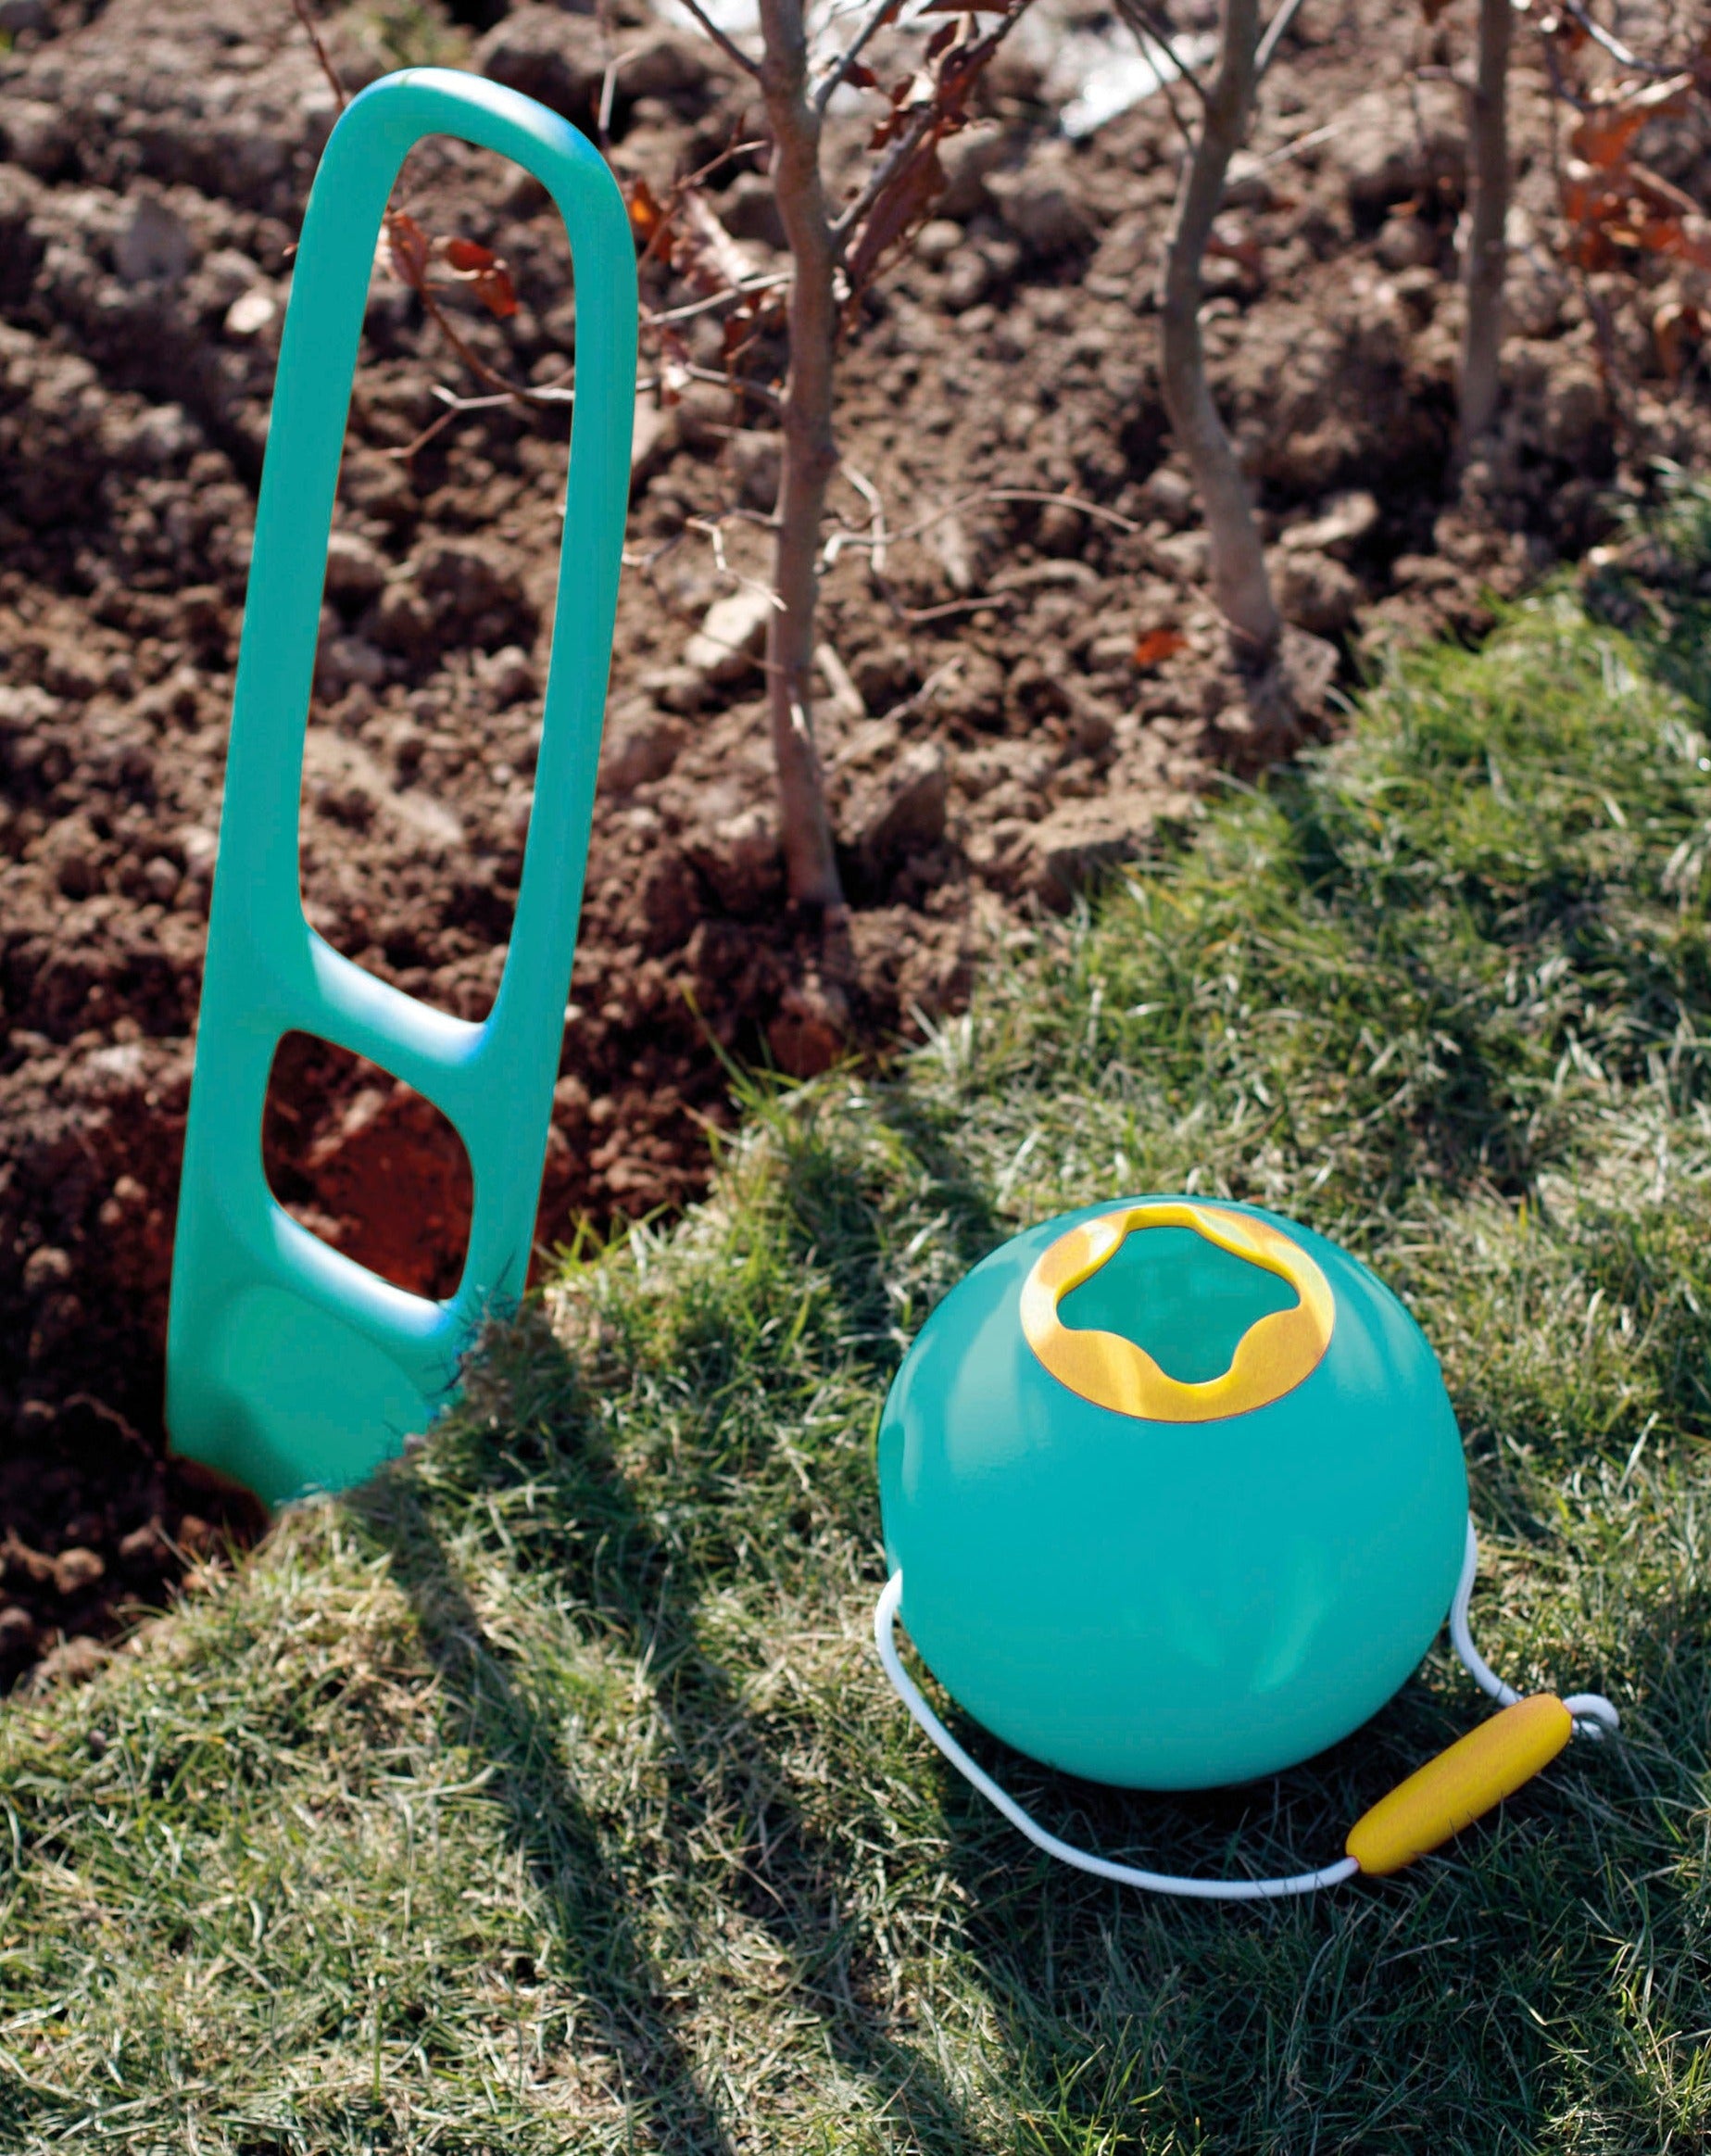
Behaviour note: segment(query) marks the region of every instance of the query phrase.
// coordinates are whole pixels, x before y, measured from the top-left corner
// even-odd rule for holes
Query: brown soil
[[[982,944],[1190,809],[1212,771],[1249,752],[1203,586],[1204,548],[1160,405],[1151,285],[1176,171],[1169,114],[1156,97],[1078,145],[1060,138],[1037,61],[1019,49],[994,74],[981,127],[954,145],[941,213],[869,299],[845,367],[841,519],[870,537],[874,490],[890,533],[975,497],[884,555],[846,547],[825,579],[826,696],[819,715],[853,914],[833,945],[783,905],[750,620],[691,642],[710,606],[743,592],[692,520],[769,506],[777,449],[765,392],[782,355],[761,346],[743,400],[709,387],[638,418],[631,557],[540,1236],[683,1203],[705,1177],[707,1127],[727,1117],[722,1051],[811,1072],[849,1043],[878,1044],[964,997]],[[290,246],[332,103],[283,0],[44,0],[0,63],[0,826],[6,1034],[0,1069],[0,1680],[151,1594],[244,1514],[161,1456],[161,1349],[173,1207],[239,611]],[[1583,296],[1552,258],[1554,193],[1541,84],[1524,71],[1507,415],[1500,446],[1454,505],[1443,498],[1459,317],[1453,251],[1464,142],[1457,92],[1429,73],[1466,42],[1455,14],[1434,34],[1377,0],[1306,0],[1232,191],[1227,252],[1210,264],[1209,336],[1221,393],[1261,498],[1303,666],[1349,677],[1385,635],[1479,627],[1485,604],[1597,536],[1626,461],[1705,448],[1704,373],[1665,382],[1649,330],[1662,272],[1609,280],[1636,431],[1613,430]],[[527,820],[565,460],[562,422],[511,407],[461,414],[410,458],[395,455],[443,411],[433,385],[472,388],[404,287],[377,271],[345,468],[306,780],[301,859],[308,917],[344,951],[415,995],[479,1016],[499,977]],[[409,1285],[445,1292],[468,1214],[467,1165],[424,1103],[318,1043],[284,1046],[265,1135],[274,1188],[317,1230]],[[537,189],[463,145],[434,142],[411,158],[406,185],[419,221],[501,248],[524,302],[509,324],[459,316],[491,362],[542,380],[561,371],[574,327],[561,234]],[[756,128],[733,75],[706,44],[630,18],[613,122],[614,160],[655,183]],[[588,122],[607,49],[590,17],[469,6],[472,61]],[[721,177],[723,212],[759,267],[777,237],[752,157]],[[1697,120],[1655,125],[1647,161],[1703,196],[1711,159]],[[356,13],[331,32],[354,79],[386,64]],[[725,521],[730,570],[763,575],[762,534]],[[847,153],[868,123],[834,121]]]

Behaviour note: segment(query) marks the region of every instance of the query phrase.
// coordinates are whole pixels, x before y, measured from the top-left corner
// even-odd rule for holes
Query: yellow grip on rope
[[[1344,1847],[1365,1874],[1384,1875],[1397,1872],[1438,1847],[1529,1781],[1563,1750],[1572,1734],[1573,1721],[1567,1708],[1556,1696],[1543,1693],[1516,1702],[1430,1760],[1372,1807],[1352,1828]]]

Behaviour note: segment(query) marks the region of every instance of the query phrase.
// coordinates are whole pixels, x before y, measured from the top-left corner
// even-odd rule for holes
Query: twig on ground
[[[1278,149],[1268,153],[1258,160],[1258,170],[1264,171],[1272,170],[1308,149],[1325,143],[1341,132],[1342,122],[1332,122],[1312,130],[1295,138]]]
[[[897,608],[898,618],[910,625],[922,624],[968,612],[990,609],[1008,610],[1021,603],[1019,596],[1012,591],[975,595],[923,609]]]
[[[1007,487],[987,487],[969,493],[891,533],[835,533],[827,543],[827,566],[845,549],[871,549],[917,536],[962,510],[995,501],[1012,501],[1071,507],[1097,521],[1107,523],[1131,535],[1143,531],[1138,523],[1105,506],[1071,493]],[[858,491],[866,491],[859,483]]]

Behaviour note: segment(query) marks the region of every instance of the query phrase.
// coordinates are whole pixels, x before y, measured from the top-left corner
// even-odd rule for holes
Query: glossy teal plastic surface
[[[359,1481],[432,1418],[454,1388],[460,1357],[486,1312],[514,1304],[525,1283],[582,893],[627,498],[635,361],[635,272],[628,217],[610,170],[577,131],[531,100],[470,74],[415,69],[382,80],[352,101],[330,137],[308,206],[281,348],[239,660],[177,1231],[169,1333],[167,1417],[173,1445],[246,1485],[270,1503]],[[474,1025],[419,1003],[340,956],[305,922],[299,885],[298,828],[303,755],[332,511],[372,257],[390,187],[410,145],[434,132],[462,137],[525,165],[552,193],[571,238],[577,304],[574,415],[555,626],[530,831],[506,968],[490,1016]],[[455,1294],[439,1304],[395,1288],[298,1227],[268,1191],[259,1147],[265,1094],[276,1044],[290,1028],[322,1037],[382,1065],[434,1102],[459,1131],[473,1168],[474,1207],[467,1262]]]
[[[1331,1341],[1316,1368],[1290,1393],[1253,1411],[1194,1424],[1151,1421],[1093,1405],[1051,1377],[1025,1342],[1017,1310],[1022,1283],[1040,1253],[1076,1222],[1145,1199],[1117,1199],[1039,1224],[988,1256],[934,1310],[905,1359],[886,1405],[877,1445],[887,1564],[903,1570],[902,1619],[934,1675],[971,1716],[1020,1751],[1101,1783],[1154,1789],[1208,1787],[1278,1771],[1346,1736],[1380,1708],[1419,1663],[1447,1613],[1463,1554],[1468,1500],[1459,1431],[1431,1348],[1400,1301],[1364,1267],[1327,1239],[1253,1206],[1230,1207],[1268,1221],[1305,1249],[1327,1277],[1336,1307]],[[1156,1278],[1128,1333],[1186,1382],[1218,1374],[1243,1329],[1277,1300],[1268,1274],[1252,1294],[1224,1280],[1215,1296],[1176,1293]],[[1059,1305],[1064,1323],[1111,1327],[1116,1277],[1089,1303],[1097,1273]],[[1228,1342],[1208,1355],[1197,1324]],[[1129,1246],[1181,1232],[1160,1229],[1129,1239]]]

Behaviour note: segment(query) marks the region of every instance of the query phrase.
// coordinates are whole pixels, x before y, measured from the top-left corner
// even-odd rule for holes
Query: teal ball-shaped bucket
[[[1432,1350],[1401,1302],[1360,1263],[1320,1235],[1256,1207],[1192,1198],[1139,1197],[1067,1213],[1025,1231],[987,1257],[937,1305],[903,1361],[886,1405],[877,1444],[887,1561],[902,1574],[901,1616],[923,1658],[964,1711],[1015,1748],[1054,1767],[1108,1784],[1157,1790],[1212,1786],[1279,1771],[1351,1734],[1396,1691],[1426,1654],[1450,1604],[1464,1554],[1468,1500],[1459,1432]]]

